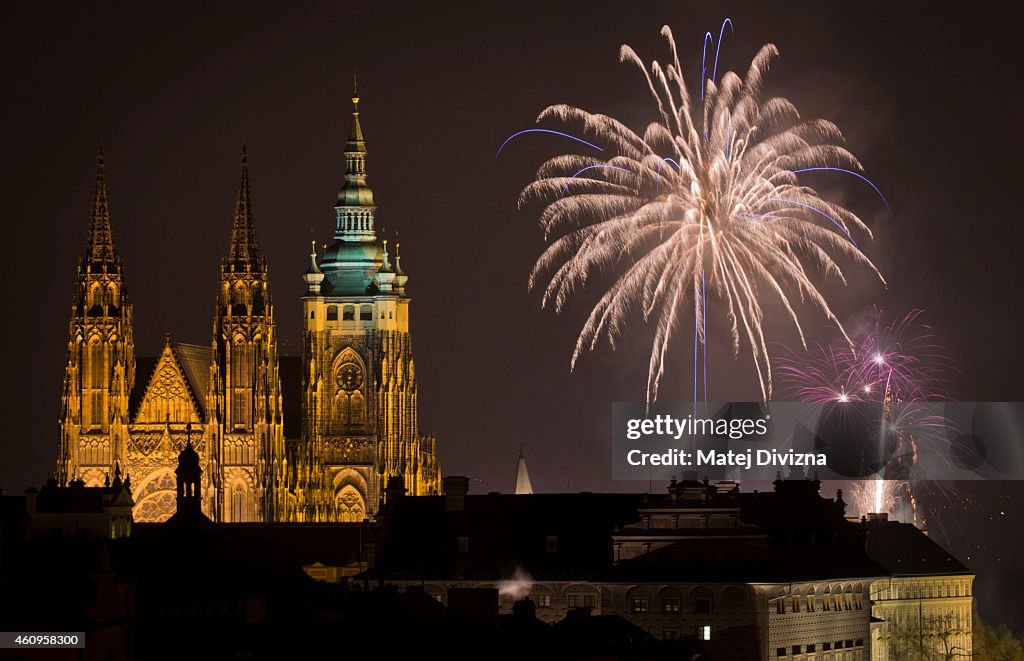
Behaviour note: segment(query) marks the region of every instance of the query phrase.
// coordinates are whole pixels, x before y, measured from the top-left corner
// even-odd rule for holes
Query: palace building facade
[[[360,521],[375,514],[383,500],[387,483],[398,478],[410,496],[440,493],[440,473],[434,437],[418,433],[416,384],[409,323],[409,299],[396,243],[393,255],[375,233],[373,193],[366,183],[366,148],[354,94],[352,129],[345,148],[346,174],[335,208],[334,242],[318,257],[314,248],[304,277],[302,357],[280,356],[267,263],[256,236],[245,148],[229,248],[221,263],[210,344],[193,345],[172,341],[169,333],[157,358],[136,357],[132,305],[126,291],[124,266],[114,240],[103,155],[99,157],[86,254],[80,261],[68,335],[67,356],[60,421],[57,477],[61,485],[77,479],[97,487],[120,469],[134,494],[134,521],[163,521],[175,513],[175,469],[178,455],[190,442],[202,465],[202,509],[212,520],[228,522]]]

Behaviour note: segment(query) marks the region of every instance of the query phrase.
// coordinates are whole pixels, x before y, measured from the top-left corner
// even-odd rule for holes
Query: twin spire
[[[359,117],[357,80],[353,75],[352,124],[344,152],[346,164],[345,182],[338,194],[336,209],[337,220],[335,238],[345,241],[360,242],[376,241],[373,194],[366,182],[365,160],[367,153]],[[232,227],[231,242],[226,262],[236,268],[263,266],[263,259],[256,236],[248,171],[247,150],[243,143],[241,154],[241,171]],[[86,262],[92,265],[116,264],[118,260],[113,238],[104,157],[101,147],[97,157],[97,173],[90,220],[90,228]],[[396,270],[400,271],[396,256]]]
[[[90,227],[86,262],[92,265],[114,264],[118,261],[113,239],[104,158],[101,147],[97,156],[97,172],[90,221]]]
[[[228,261],[238,266],[247,264],[255,266],[261,262],[261,256],[256,236],[249,181],[246,148],[243,143],[241,154],[241,173],[233,221],[231,243],[228,255]]]
[[[101,147],[97,156],[97,171],[91,211],[88,243],[85,262],[91,266],[112,265],[117,263],[118,257],[113,238],[112,226],[104,155]],[[256,265],[262,261],[255,230],[248,171],[246,148],[243,144],[241,155],[241,171],[232,229],[231,244],[228,255],[228,260],[237,264],[249,264]]]

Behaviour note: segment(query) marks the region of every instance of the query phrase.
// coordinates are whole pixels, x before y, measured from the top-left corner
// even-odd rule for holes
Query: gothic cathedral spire
[[[254,268],[262,261],[255,231],[248,172],[248,158],[246,148],[244,144],[241,153],[241,172],[233,221],[231,242],[228,259],[238,266],[249,265]]]
[[[89,486],[101,486],[118,465],[124,465],[127,454],[129,397],[134,384],[135,360],[133,333],[133,309],[126,292],[122,264],[114,244],[104,158],[101,150],[98,155],[96,180],[90,217],[88,244],[79,266],[76,292],[70,318],[65,375],[60,422],[60,445],[57,472],[61,483],[80,478]]]
[[[206,459],[212,495],[211,518],[222,521],[273,521],[282,514],[281,490],[275,488],[284,481],[283,417],[276,330],[266,261],[259,249],[254,222],[246,148],[242,146],[241,173],[233,220],[230,247],[222,262],[220,282],[213,332],[213,377],[210,384],[210,400],[217,402],[214,441]]]
[[[97,169],[90,222],[88,247],[86,261],[93,265],[113,265],[118,262],[112,234],[110,209],[107,186],[104,155],[101,147],[97,156]]]

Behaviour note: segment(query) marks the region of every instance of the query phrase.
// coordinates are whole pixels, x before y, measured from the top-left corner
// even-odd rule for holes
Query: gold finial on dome
[[[357,108],[359,100],[357,81],[357,76],[355,72],[353,72],[353,86],[352,101],[353,105]]]

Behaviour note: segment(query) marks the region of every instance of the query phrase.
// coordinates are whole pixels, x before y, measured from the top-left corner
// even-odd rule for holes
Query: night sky
[[[545,242],[536,222],[539,207],[516,210],[517,193],[544,159],[568,148],[558,139],[529,135],[511,143],[496,162],[495,151],[508,135],[531,126],[543,106],[564,102],[615,116],[637,129],[656,118],[639,73],[616,59],[620,43],[631,44],[645,61],[668,58],[659,27],[672,25],[690,82],[699,78],[701,37],[729,15],[736,27],[723,43],[720,69],[744,71],[762,43],[773,41],[781,51],[767,78],[766,93],[789,97],[805,116],[835,121],[893,210],[854,179],[822,178],[819,188],[861,214],[876,234],[861,244],[889,281],[885,288],[865,270],[851,270],[849,288],[826,287],[842,319],[878,306],[899,315],[918,307],[959,367],[949,390],[962,401],[1024,401],[1024,354],[1019,349],[1022,226],[1018,203],[1023,99],[1012,21],[977,2],[946,10],[935,3],[619,3],[389,4],[159,3],[72,3],[8,9],[1,32],[2,82],[4,277],[5,434],[0,435],[0,483],[11,493],[42,482],[54,465],[61,386],[76,262],[85,247],[97,145],[106,153],[115,236],[135,309],[138,355],[154,355],[169,328],[177,341],[209,343],[220,256],[227,250],[243,140],[247,144],[258,234],[268,259],[283,353],[298,354],[302,281],[310,239],[330,241],[349,125],[352,71],[357,70],[378,227],[400,239],[411,294],[421,431],[437,433],[444,473],[471,475],[475,492],[512,489],[518,447],[524,443],[535,490],[643,490],[649,485],[610,482],[610,402],[643,399],[651,332],[639,322],[616,353],[603,346],[570,373],[567,365],[576,335],[596,291],[586,292],[561,315],[540,308],[539,294],[527,291],[527,274]],[[1012,534],[1019,533],[1024,484],[974,483],[930,520],[934,536],[975,569],[983,616],[1024,629],[1024,615],[1005,587],[1024,582],[1024,561]],[[733,360],[720,318],[709,322],[710,399],[722,401],[759,398],[750,359]],[[692,397],[686,351],[681,346],[661,390],[667,399]],[[812,340],[835,338],[820,316],[804,317]],[[779,343],[794,342],[790,328],[770,328]]]

